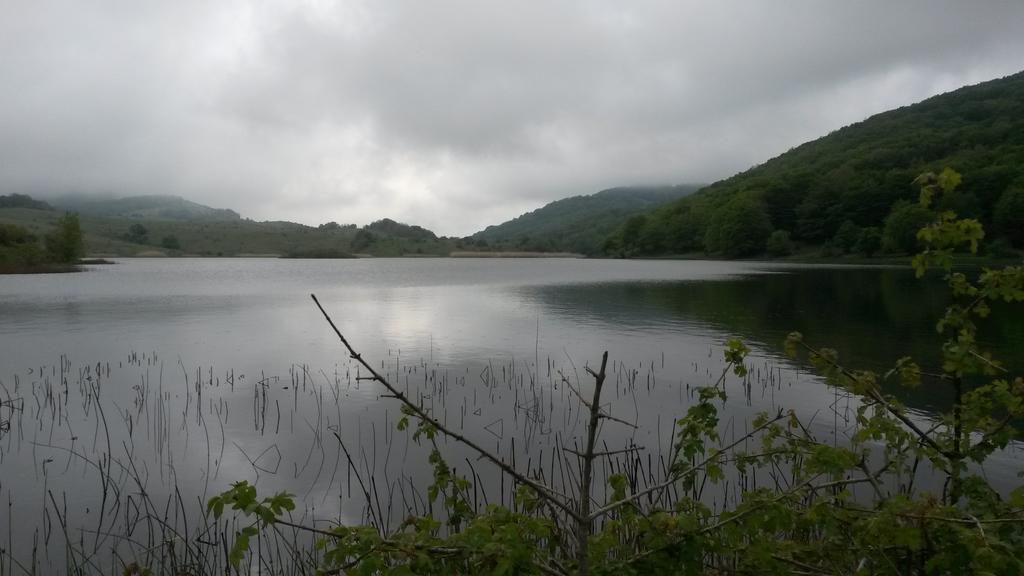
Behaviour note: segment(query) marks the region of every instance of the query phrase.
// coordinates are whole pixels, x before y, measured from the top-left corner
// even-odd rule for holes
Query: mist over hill
[[[102,198],[86,196],[68,195],[53,198],[50,202],[53,206],[60,209],[98,217],[190,221],[226,221],[239,220],[242,216],[233,210],[212,208],[174,195],[147,195],[118,198]]]
[[[877,115],[804,144],[737,175],[715,183],[690,196],[662,206],[648,215],[630,218],[609,237],[606,248],[612,255],[641,256],[703,252],[730,257],[763,254],[768,238],[775,230],[803,246],[821,247],[827,254],[850,250],[866,235],[880,235],[881,248],[894,252],[911,252],[915,247],[888,237],[893,220],[924,217],[906,206],[917,198],[918,188],[913,182],[920,173],[952,168],[964,176],[957,193],[944,199],[940,209],[954,209],[960,216],[980,219],[989,237],[1020,246],[1024,240],[1016,230],[1024,226],[1018,214],[1024,207],[1024,73],[1017,74],[967,87]]]
[[[919,192],[913,180],[923,172],[952,168],[964,176],[956,193],[944,196],[937,208],[955,210],[960,216],[979,219],[986,228],[988,245],[1007,251],[1024,248],[1024,72],[964,88],[871,117],[804,144],[737,175],[704,187],[693,185],[620,187],[558,200],[466,238],[439,237],[425,228],[384,218],[362,227],[329,222],[316,227],[290,222],[256,222],[242,218],[235,210],[213,208],[175,196],[141,196],[113,199],[67,196],[41,201],[19,193],[0,197],[0,220],[42,235],[63,211],[79,212],[90,251],[122,255],[152,253],[212,255],[271,254],[335,257],[356,253],[375,256],[447,255],[453,252],[567,252],[590,255],[651,256],[702,253],[729,258],[816,250],[825,255],[915,252],[916,230],[929,216],[913,203]]]

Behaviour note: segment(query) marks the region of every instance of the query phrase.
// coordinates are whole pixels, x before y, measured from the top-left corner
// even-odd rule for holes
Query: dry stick
[[[583,468],[580,486],[580,503],[579,516],[577,520],[577,565],[579,574],[585,576],[589,575],[589,539],[593,526],[593,519],[590,514],[591,504],[590,499],[593,477],[593,463],[596,457],[594,450],[599,422],[602,415],[600,411],[600,396],[606,375],[605,371],[608,355],[607,350],[603,354],[599,372],[595,373],[590,367],[585,370],[595,378],[595,386],[593,400],[590,406],[590,418],[587,430],[588,437],[585,451],[583,455]]]
[[[809,574],[827,576],[831,572],[825,572],[822,568],[805,563],[792,558],[788,558],[780,554],[772,554],[771,557],[776,560],[800,568],[805,571],[804,574]]]
[[[953,457],[950,451],[944,449],[914,422],[884,398],[876,387],[872,386],[867,392],[867,396],[879,404],[917,435],[920,441],[947,458]],[[857,376],[845,367],[821,355],[817,349],[801,341],[800,344],[803,348],[827,362],[854,383],[858,382]]]
[[[314,294],[310,294],[312,299],[341,342],[348,351],[351,357],[368,370],[373,379],[380,383],[397,399],[410,409],[414,415],[424,421],[429,422],[440,432],[475,451],[483,458],[491,462],[518,481],[534,489],[544,499],[550,502],[574,519],[579,520],[582,516],[563,500],[564,496],[559,495],[556,491],[526,476],[499,458],[464,436],[448,428],[439,421],[433,418],[422,408],[411,400],[389,381],[374,369],[350,344],[340,331]]]
[[[1004,374],[1009,374],[1009,370],[1002,366],[994,362],[990,359],[985,357],[973,350],[970,350],[970,354],[990,367]]]
[[[960,465],[963,458],[963,444],[967,442],[969,450],[969,438],[965,438],[963,432],[963,382],[961,376],[956,376],[953,381],[954,393],[953,418],[953,440],[954,444],[950,457],[951,463],[950,478],[952,482],[952,488],[949,497],[949,503],[955,505],[959,502],[962,490],[961,469]]]
[[[590,401],[586,400],[582,395],[564,375],[559,371],[562,381],[577,397],[586,408],[593,410],[593,407]],[[614,421],[630,427],[634,429],[639,429],[636,425],[627,421],[613,416],[604,412],[599,412],[599,417]],[[586,369],[589,373],[594,374],[590,369]]]
[[[371,554],[391,548],[401,551],[405,547],[410,547],[409,543],[400,544],[388,539],[382,539],[367,550],[342,566],[322,572],[325,575],[342,573],[354,567]],[[342,538],[346,535],[340,532],[325,530],[291,522],[286,520],[276,519],[272,524],[290,527],[299,530],[336,539]],[[452,555],[461,553],[464,549],[457,547],[423,546],[419,544],[410,544],[416,548],[422,548],[431,553]]]
[[[593,452],[595,457],[599,456],[604,457],[633,452],[641,451],[646,448],[642,446],[633,446],[628,448],[617,450],[610,450],[597,452]],[[563,447],[562,450],[580,457],[584,457],[584,454],[567,447]]]

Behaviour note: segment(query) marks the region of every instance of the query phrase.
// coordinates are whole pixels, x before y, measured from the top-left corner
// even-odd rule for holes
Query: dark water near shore
[[[363,475],[395,506],[381,505],[373,513],[387,518],[418,506],[415,491],[426,465],[426,452],[393,428],[399,411],[375,386],[361,380],[308,296],[315,292],[352,343],[446,422],[532,468],[575,438],[585,426],[561,378],[574,381],[608,349],[615,385],[606,397],[614,414],[639,425],[637,430],[608,426],[602,435],[611,448],[640,445],[656,459],[669,443],[672,418],[685,412],[690,387],[708,383],[718,374],[723,341],[737,335],[752,348],[750,381],[732,383],[724,424],[736,430],[755,412],[787,407],[816,420],[823,434],[834,433],[842,414],[855,401],[782,356],[782,340],[795,329],[812,342],[835,348],[851,366],[881,370],[906,354],[934,364],[939,338],[933,327],[946,303],[941,282],[915,280],[909,270],[703,261],[498,260],[439,259],[340,260],[132,260],[66,275],[0,276],[0,401],[0,421],[0,502],[0,545],[28,566],[30,548],[64,551],[65,537],[54,533],[62,515],[99,565],[110,560],[109,547],[124,544],[114,534],[143,523],[129,496],[143,487],[161,503],[176,491],[191,508],[239,478],[257,481],[268,490],[286,489],[301,496],[303,520],[365,521],[366,507],[335,434],[346,444]],[[1024,367],[1024,314],[995,314],[984,327],[984,339],[1012,368]],[[949,402],[942,392],[925,387],[898,395],[924,419]],[[996,459],[991,475],[1012,477],[1021,467],[1014,449]],[[498,476],[476,469],[492,500],[503,498]],[[453,460],[467,455],[446,445]]]

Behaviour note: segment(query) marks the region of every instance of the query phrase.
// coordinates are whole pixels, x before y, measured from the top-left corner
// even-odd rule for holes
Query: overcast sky
[[[233,208],[249,218],[362,224],[384,217],[419,224],[448,235],[468,234],[559,198],[623,184],[705,182],[720,179],[851,122],[964,85],[1014,73],[1024,68],[1024,2],[791,0],[780,2],[528,1],[401,1],[67,0],[0,0],[0,193],[176,194],[211,206]]]

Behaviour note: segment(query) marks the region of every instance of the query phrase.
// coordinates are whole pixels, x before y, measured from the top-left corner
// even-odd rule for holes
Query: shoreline
[[[45,274],[70,273],[78,272],[82,271],[80,264],[41,264],[43,265],[23,266],[24,265],[10,266],[0,265],[0,275],[22,275]]]
[[[570,258],[579,259],[588,258],[585,254],[566,252],[543,252],[521,251],[453,251],[446,257],[451,258]]]
[[[304,259],[325,260],[425,258],[450,259],[575,259],[598,260],[665,261],[713,261],[800,265],[877,266],[881,267],[910,266],[911,256],[865,257],[861,256],[825,257],[806,255],[798,255],[781,258],[758,257],[727,259],[704,254],[683,254],[658,256],[618,258],[606,256],[590,256],[571,252],[458,251],[447,254],[412,254],[377,256],[369,254],[354,254],[342,256],[294,256],[275,254],[245,254],[218,256],[210,256],[193,254],[167,255],[119,255],[105,254],[84,258],[73,264],[8,265],[0,264],[0,275],[66,273],[82,271],[82,266],[105,265],[117,265],[117,260],[194,258],[207,259],[250,259],[255,258],[278,259]],[[973,268],[1012,265],[1021,265],[1021,257],[1001,257],[958,255],[957,268]]]

